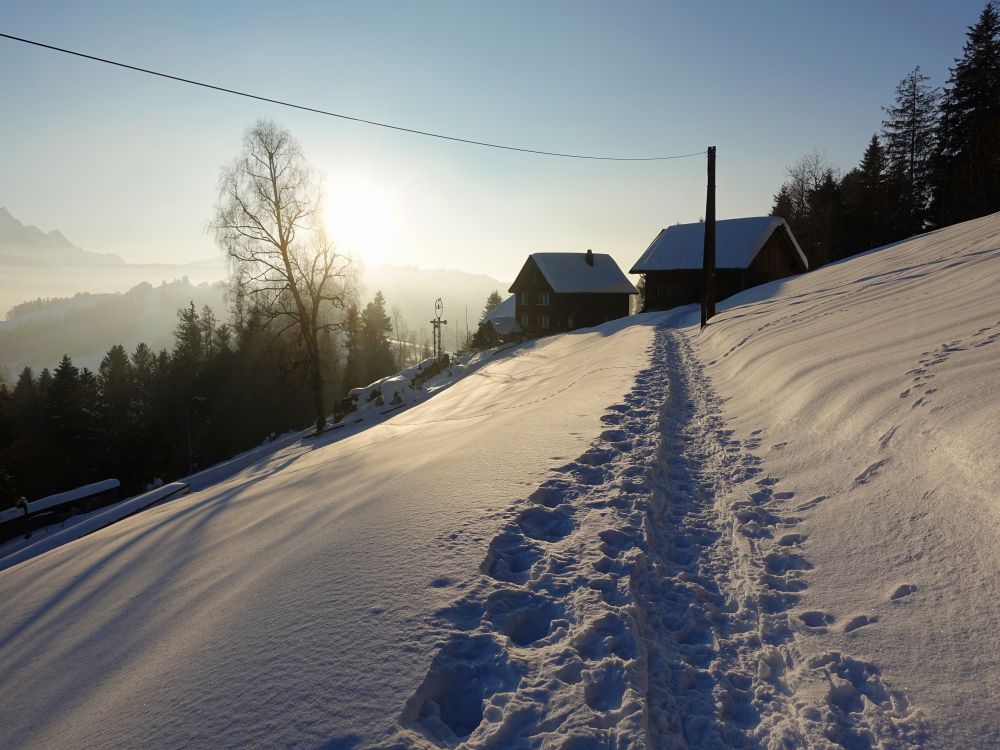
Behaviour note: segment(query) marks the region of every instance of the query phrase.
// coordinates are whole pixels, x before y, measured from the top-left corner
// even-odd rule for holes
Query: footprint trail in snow
[[[384,746],[427,748],[721,748],[918,748],[923,738],[921,718],[901,693],[882,683],[877,666],[817,646],[816,638],[836,626],[847,632],[877,621],[835,623],[833,616],[814,611],[793,613],[812,565],[801,550],[807,535],[796,531],[795,510],[805,510],[826,498],[795,504],[795,493],[764,473],[754,451],[762,442],[759,432],[740,442],[727,427],[718,401],[684,334],[664,325],[655,335],[648,368],[637,375],[634,389],[601,417],[607,428],[587,450],[514,506],[511,518],[488,546],[477,588],[437,614],[445,640],[424,679],[401,711],[401,730]]]

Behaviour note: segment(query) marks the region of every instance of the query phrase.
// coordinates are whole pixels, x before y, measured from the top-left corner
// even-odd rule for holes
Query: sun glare
[[[341,251],[357,255],[368,264],[387,262],[394,257],[395,232],[393,206],[390,196],[367,180],[328,181],[325,199],[325,216],[328,234],[337,244]]]

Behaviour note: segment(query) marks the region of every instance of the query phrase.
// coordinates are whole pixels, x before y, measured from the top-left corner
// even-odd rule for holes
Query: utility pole
[[[701,328],[705,327],[709,319],[715,315],[715,298],[716,294],[715,281],[716,249],[715,226],[715,176],[716,146],[710,146],[707,150],[707,192],[704,228],[703,274],[701,311]]]

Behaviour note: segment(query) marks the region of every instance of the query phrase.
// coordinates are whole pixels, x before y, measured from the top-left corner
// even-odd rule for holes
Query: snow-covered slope
[[[692,309],[641,316],[515,348],[414,408],[337,443],[299,441],[212,487],[0,572],[0,676],[4,689],[0,744],[23,746],[206,746],[650,748],[844,748],[993,747],[1000,745],[998,568],[1000,392],[1000,214],[936,232],[730,298],[703,332]]]
[[[802,518],[790,543],[810,564],[789,621],[802,632],[796,640],[803,655],[834,649],[866,659],[920,708],[930,729],[926,747],[1000,747],[1000,354],[1000,213],[874,251],[781,284],[744,293],[730,302],[695,345],[740,437],[751,434],[768,475],[781,480],[782,512]]]
[[[422,404],[364,432],[331,444],[302,441],[217,485],[142,514],[0,573],[0,684],[4,685],[0,744],[26,747],[133,746],[369,746],[397,727],[399,712],[420,682],[444,636],[431,616],[477,582],[480,563],[508,505],[542,483],[551,469],[582,453],[603,427],[596,415],[628,391],[652,336],[651,319],[638,324],[629,320],[520,347]]]

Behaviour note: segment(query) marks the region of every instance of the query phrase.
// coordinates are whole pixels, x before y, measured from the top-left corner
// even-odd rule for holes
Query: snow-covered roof
[[[516,319],[516,297],[513,294],[492,310],[485,317],[482,323],[491,325],[495,332],[499,335],[503,336],[521,332],[521,328]]]
[[[516,315],[516,298],[514,294],[506,299],[490,311],[484,318],[482,322],[487,323],[492,323],[497,320],[504,318],[514,318]]]
[[[784,219],[780,217],[765,216],[722,220],[716,222],[716,268],[747,268],[773,233],[783,227],[806,269],[809,263]],[[662,230],[631,269],[631,273],[644,273],[650,271],[681,269],[701,269],[703,265],[704,237],[704,222],[671,226]]]
[[[538,252],[530,255],[555,293],[616,293],[637,294],[638,290],[627,278],[610,254],[593,253],[593,266],[586,262],[587,253]],[[509,291],[513,291],[518,282],[516,278]]]

